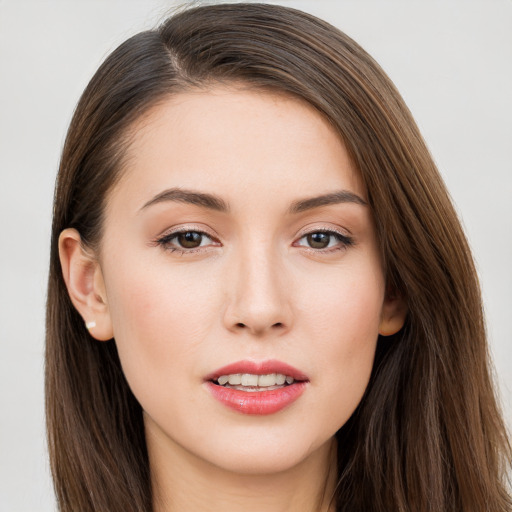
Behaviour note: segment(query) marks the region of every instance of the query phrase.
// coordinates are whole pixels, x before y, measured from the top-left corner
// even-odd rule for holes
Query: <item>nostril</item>
[[[281,322],[277,322],[272,324],[267,324],[267,326],[259,326],[255,325],[253,328],[251,323],[238,322],[233,324],[233,328],[239,330],[243,330],[247,329],[252,332],[261,334],[269,329],[274,330],[280,330],[285,328],[286,324]]]

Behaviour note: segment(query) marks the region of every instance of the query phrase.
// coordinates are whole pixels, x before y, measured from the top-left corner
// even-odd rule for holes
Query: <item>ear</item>
[[[401,295],[391,290],[387,290],[381,313],[381,319],[379,327],[379,335],[384,336],[389,336],[395,334],[403,327],[408,310],[406,302]]]
[[[92,252],[83,246],[80,235],[77,230],[69,228],[61,232],[59,239],[59,253],[64,280],[72,303],[82,317],[92,337],[102,342],[113,338],[113,330],[102,272],[98,261]]]

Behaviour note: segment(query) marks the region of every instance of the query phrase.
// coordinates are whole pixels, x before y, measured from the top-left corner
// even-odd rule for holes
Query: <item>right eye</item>
[[[203,232],[195,230],[184,230],[172,232],[163,236],[157,240],[158,245],[162,246],[166,250],[173,252],[177,251],[183,254],[197,251],[199,248],[211,245],[217,245],[215,241],[210,236]]]

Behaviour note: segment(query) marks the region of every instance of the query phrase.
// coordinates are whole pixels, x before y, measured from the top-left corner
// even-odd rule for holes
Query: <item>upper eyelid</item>
[[[354,245],[354,240],[352,236],[331,229],[327,230],[318,229],[316,230],[309,231],[296,238],[294,244],[299,241],[311,234],[318,233],[322,233],[327,234],[331,236],[335,236],[339,241],[346,245]]]
[[[351,233],[341,228],[331,227],[313,227],[311,228],[306,228],[303,230],[301,230],[297,236],[296,235],[297,239],[308,235],[309,234],[320,232],[325,233],[334,233],[346,238],[352,238]]]
[[[162,239],[167,238],[178,235],[182,233],[192,232],[196,232],[209,237],[209,238],[217,240],[218,238],[212,233],[208,230],[194,226],[187,226],[183,227],[181,226],[175,229],[171,228],[164,231],[159,235],[156,238],[157,241]]]

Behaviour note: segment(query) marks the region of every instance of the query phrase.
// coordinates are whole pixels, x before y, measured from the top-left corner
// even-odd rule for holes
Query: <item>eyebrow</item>
[[[344,203],[355,203],[363,206],[367,206],[367,202],[357,195],[347,190],[342,190],[334,192],[293,202],[289,209],[289,213],[295,214],[323,206]]]
[[[161,192],[145,203],[141,210],[143,210],[155,204],[170,201],[192,204],[217,211],[224,212],[229,212],[229,205],[221,198],[212,194],[204,193],[177,188],[171,188]]]
[[[229,212],[229,206],[223,199],[216,195],[178,188],[171,188],[161,192],[145,203],[141,210],[148,208],[150,206],[164,202],[171,201],[191,204],[221,212]],[[363,206],[367,206],[367,202],[357,195],[347,190],[338,191],[300,200],[294,201],[291,205],[288,211],[292,215],[323,206],[344,203],[355,203]]]

